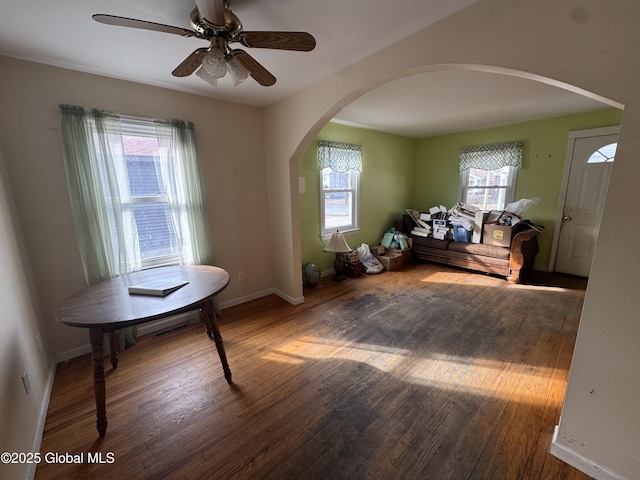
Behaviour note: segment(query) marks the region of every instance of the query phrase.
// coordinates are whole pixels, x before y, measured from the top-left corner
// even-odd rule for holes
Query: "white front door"
[[[555,271],[586,277],[589,276],[594,250],[598,236],[602,213],[605,203],[618,138],[617,134],[597,135],[571,138],[569,142],[569,149],[573,151],[570,156],[570,168],[560,229],[555,266]]]

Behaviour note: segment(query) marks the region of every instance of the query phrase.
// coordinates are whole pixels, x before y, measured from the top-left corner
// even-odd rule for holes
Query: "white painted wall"
[[[601,478],[608,478],[607,470],[622,478],[636,478],[640,469],[640,411],[637,407],[640,394],[640,332],[637,278],[640,268],[640,251],[637,247],[640,230],[640,212],[627,206],[640,204],[640,190],[637,186],[640,170],[640,69],[638,53],[640,42],[640,2],[629,0],[583,0],[572,2],[552,0],[481,0],[470,7],[280,102],[265,109],[265,144],[269,170],[270,214],[272,244],[282,245],[282,250],[276,254],[280,268],[273,280],[276,288],[294,298],[302,296],[299,262],[299,234],[297,220],[297,163],[301,154],[324,123],[349,102],[380,84],[417,72],[470,65],[510,69],[521,75],[535,74],[553,83],[590,92],[625,106],[617,156],[588,290],[562,419],[556,444],[571,454],[573,462],[583,468],[594,466]]]
[[[32,452],[34,447],[38,451],[40,434],[40,415],[46,415],[48,396],[53,379],[53,374],[46,349],[40,350],[36,339],[43,332],[38,319],[37,296],[28,254],[24,246],[24,237],[16,212],[13,193],[8,178],[3,152],[0,145],[0,266],[0,304],[2,311],[0,322],[0,452]],[[0,478],[23,478],[29,466],[22,464],[6,464],[0,461]],[[24,372],[28,376],[29,392],[25,391],[21,377]]]
[[[60,143],[58,103],[77,103],[136,115],[177,117],[194,121],[217,262],[232,273],[232,282],[220,300],[228,303],[274,289],[294,303],[302,299],[297,178],[297,161],[315,134],[343,106],[376,86],[410,74],[441,68],[480,66],[514,70],[523,75],[530,73],[585,90],[625,105],[618,152],[579,333],[565,406],[556,445],[576,462],[594,466],[604,479],[607,471],[622,478],[636,478],[640,467],[640,421],[637,400],[640,390],[640,364],[637,273],[640,269],[639,212],[626,207],[640,204],[640,158],[640,67],[637,47],[640,43],[640,2],[633,0],[578,0],[571,2],[552,0],[481,0],[474,5],[262,111],[252,108],[131,83],[0,57],[0,144],[4,145],[7,171],[2,173],[3,192],[7,192],[7,176],[14,193],[15,207],[0,195],[0,218],[2,250],[0,257],[10,278],[1,277],[0,290],[12,294],[6,299],[11,319],[0,320],[8,333],[1,341],[3,365],[0,410],[3,421],[21,407],[30,420],[1,425],[2,439],[10,439],[10,448],[24,448],[34,429],[38,407],[13,394],[22,386],[15,374],[26,368],[34,371],[31,382],[35,397],[42,399],[46,390],[48,361],[39,358],[33,334],[41,331],[52,355],[86,344],[86,332],[61,326],[53,319],[53,311],[62,299],[84,285],[66,189]],[[239,269],[245,272],[244,284],[236,280]],[[30,281],[28,250],[35,282]],[[40,303],[32,298],[37,287]],[[23,236],[14,219],[20,218]]]
[[[87,331],[61,325],[54,318],[54,311],[63,299],[86,285],[78,250],[68,196],[61,144],[59,103],[66,103],[105,109],[132,115],[190,120],[194,122],[201,175],[211,230],[215,263],[230,272],[231,284],[220,296],[221,304],[238,302],[269,291],[272,286],[272,264],[268,252],[268,206],[261,109],[255,108],[139,84],[86,74],[0,56],[0,142],[4,146],[9,179],[14,192],[17,211],[24,230],[25,243],[31,257],[35,279],[38,287],[44,328],[43,335],[53,355],[68,356],[88,345]],[[244,271],[244,281],[239,281],[238,271]]]

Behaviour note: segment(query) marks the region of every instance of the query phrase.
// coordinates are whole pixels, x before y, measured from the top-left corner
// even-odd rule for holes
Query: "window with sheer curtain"
[[[208,264],[212,262],[208,229],[198,171],[193,124],[179,120],[166,120],[133,118],[101,110],[68,105],[59,105],[62,112],[61,128],[66,175],[79,248],[87,283],[91,284],[148,267],[176,264]],[[135,344],[135,330],[130,327],[118,331],[118,351]],[[105,342],[105,355],[109,354],[109,342]]]
[[[149,267],[173,264],[211,264],[210,243],[196,157],[193,123],[176,120],[161,120],[133,118],[99,110],[61,104],[65,165],[76,230],[87,282],[91,284],[108,278]]]
[[[512,142],[508,143],[469,147],[463,148],[460,152],[460,174],[459,201],[476,207],[482,210],[503,210],[507,204],[514,201],[517,172],[522,163],[522,142]]]

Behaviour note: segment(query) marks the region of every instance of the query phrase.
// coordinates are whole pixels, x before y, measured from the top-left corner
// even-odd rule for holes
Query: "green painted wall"
[[[363,171],[360,178],[360,232],[347,236],[347,241],[353,249],[363,242],[371,246],[378,245],[383,233],[393,225],[393,221],[401,218],[405,208],[411,208],[414,196],[414,174],[416,154],[416,143],[414,139],[331,123],[329,123],[320,132],[299,161],[299,176],[305,178],[306,192],[300,194],[301,252],[302,266],[309,262],[316,263],[322,271],[333,269],[334,256],[322,251],[327,242],[320,237],[319,173],[317,165],[317,141],[321,139],[363,145]]]
[[[434,205],[452,206],[457,202],[458,186],[458,154],[462,147],[516,141],[523,141],[523,165],[518,174],[515,199],[539,197],[542,203],[527,210],[525,217],[545,227],[546,231],[539,236],[540,252],[536,259],[536,268],[546,270],[548,266],[568,141],[568,132],[621,124],[622,112],[616,108],[584,113],[417,140],[333,123],[327,124],[301,158],[299,164],[299,175],[305,179],[306,191],[300,195],[301,239],[302,264],[314,262],[324,271],[333,269],[333,256],[322,251],[327,241],[320,238],[319,180],[317,164],[317,140],[322,139],[363,145],[363,171],[361,177],[361,197],[360,232],[346,238],[352,249],[363,243],[371,245],[379,244],[381,236],[408,207],[424,212]]]
[[[546,270],[548,265],[565,162],[569,131],[619,125],[622,118],[622,112],[617,109],[608,109],[588,113],[559,117],[461,133],[428,138],[417,141],[415,192],[413,208],[424,212],[434,205],[452,206],[457,202],[458,184],[458,160],[459,150],[464,147],[513,141],[523,141],[523,165],[518,174],[515,199],[538,197],[542,200],[539,206],[534,206],[525,212],[525,217],[546,228],[546,232],[539,236],[540,252],[536,258],[536,268]]]

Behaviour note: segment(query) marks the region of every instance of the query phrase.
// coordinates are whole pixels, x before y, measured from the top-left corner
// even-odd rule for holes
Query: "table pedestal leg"
[[[215,344],[222,364],[225,378],[230,385],[232,382],[231,372],[227,361],[226,354],[221,334],[217,324],[215,311],[212,299],[208,299],[204,304],[204,309],[201,310],[202,316],[206,326],[206,331],[209,337],[214,339]]]
[[[105,400],[105,377],[103,351],[103,332],[101,328],[93,327],[90,330],[90,341],[92,348],[93,372],[94,389],[96,406],[96,414],[97,418],[96,425],[99,434],[102,438],[106,434],[107,424]]]

